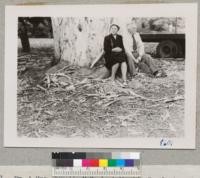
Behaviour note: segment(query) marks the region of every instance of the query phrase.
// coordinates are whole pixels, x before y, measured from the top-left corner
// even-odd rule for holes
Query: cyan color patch
[[[125,167],[125,160],[123,159],[117,159],[116,162],[116,166],[119,167]]]

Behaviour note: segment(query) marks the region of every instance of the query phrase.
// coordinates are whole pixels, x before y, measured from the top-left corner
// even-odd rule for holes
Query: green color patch
[[[108,167],[115,167],[116,165],[116,160],[114,159],[109,159],[108,162]]]

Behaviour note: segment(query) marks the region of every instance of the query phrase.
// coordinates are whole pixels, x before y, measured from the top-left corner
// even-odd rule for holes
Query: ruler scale
[[[91,177],[89,176],[100,177],[104,176],[107,177],[109,176],[114,177],[141,177],[141,172],[138,171],[138,169],[128,168],[120,169],[122,168],[104,168],[106,169],[98,168],[81,168],[81,169],[76,168],[70,169],[66,167],[67,168],[54,167],[52,170],[52,176],[55,177],[59,176],[60,177],[67,177],[65,176],[71,177],[75,176],[80,177],[85,177],[83,176]]]
[[[141,177],[141,168],[140,153],[134,152],[127,152],[121,153],[117,152],[109,153],[89,153],[79,152],[75,153],[69,152],[62,152],[58,153],[52,153],[52,176],[56,178],[61,177],[117,177],[132,177],[137,178]]]

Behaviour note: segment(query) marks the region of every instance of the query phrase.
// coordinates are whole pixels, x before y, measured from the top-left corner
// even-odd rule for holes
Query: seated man
[[[145,73],[152,75],[156,77],[159,77],[163,74],[157,69],[159,68],[155,65],[153,60],[151,56],[147,54],[145,54],[144,47],[144,45],[141,39],[140,35],[137,31],[137,27],[135,23],[131,23],[127,25],[127,29],[130,35],[131,40],[128,41],[132,43],[130,43],[125,45],[126,52],[127,56],[128,65],[129,67],[129,71],[132,77],[137,74],[136,73],[135,65],[142,71]]]
[[[120,27],[118,25],[114,24],[112,24],[110,28],[110,34],[105,37],[104,40],[104,52],[105,52],[104,56],[106,64],[105,65],[107,69],[107,72],[105,73],[108,73],[108,70],[111,74],[111,80],[115,80],[115,76],[118,69],[120,66],[122,75],[123,83],[125,86],[127,83],[127,77],[126,79],[127,71],[126,56],[122,38],[122,36],[117,34],[119,30]]]

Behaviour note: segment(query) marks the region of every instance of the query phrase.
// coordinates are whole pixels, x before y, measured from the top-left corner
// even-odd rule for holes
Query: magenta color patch
[[[83,159],[82,162],[82,167],[89,167],[90,165],[90,160],[86,159]]]

